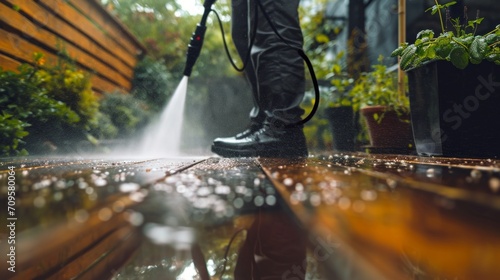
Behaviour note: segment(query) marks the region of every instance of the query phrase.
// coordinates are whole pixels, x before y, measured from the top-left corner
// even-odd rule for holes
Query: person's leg
[[[301,126],[288,128],[284,126],[298,122],[304,111],[299,107],[304,95],[304,64],[296,49],[302,49],[303,40],[298,17],[298,10],[299,0],[259,0],[274,25],[280,34],[287,42],[283,42],[275,33],[260,9],[258,11],[258,19],[256,39],[251,52],[251,67],[246,72],[253,85],[254,93],[258,110],[265,113],[264,128],[244,138],[220,138],[215,140],[211,150],[223,156],[307,156],[307,148]],[[244,25],[234,17],[236,27]],[[257,5],[256,0],[250,0],[251,5]],[[233,35],[238,36],[233,30]]]
[[[259,8],[259,17],[256,40],[252,52],[252,60],[254,64],[258,83],[258,88],[257,92],[262,108],[265,112],[268,120],[272,125],[276,120],[279,127],[280,121],[287,124],[298,122],[304,111],[299,107],[304,95],[305,88],[304,63],[301,57],[297,54],[297,49],[302,49],[303,39],[299,21],[298,10],[299,0],[259,0],[277,30],[287,43],[283,42],[274,32],[270,24]]]

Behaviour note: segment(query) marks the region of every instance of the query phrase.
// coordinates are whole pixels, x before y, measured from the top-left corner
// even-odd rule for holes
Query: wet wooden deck
[[[15,215],[9,216],[6,208],[0,212],[0,221],[15,217],[15,273],[8,271],[6,265],[10,246],[5,242],[13,234],[4,227],[0,230],[1,279],[132,279],[175,279],[195,261],[218,267],[223,263],[225,247],[238,230],[249,225],[257,212],[277,206],[308,235],[308,279],[497,279],[500,269],[496,262],[500,257],[500,161],[493,159],[457,159],[388,155],[355,154],[320,154],[306,159],[236,159],[206,158],[138,160],[48,159],[4,159],[0,164],[0,205],[8,205],[8,166],[14,166],[16,189]],[[300,276],[300,270],[290,268],[282,277]],[[232,250],[235,262],[237,247],[244,243],[240,240]],[[215,268],[209,273],[214,280],[220,271]],[[227,263],[226,267],[234,269],[235,264]],[[229,271],[224,279],[231,279]]]

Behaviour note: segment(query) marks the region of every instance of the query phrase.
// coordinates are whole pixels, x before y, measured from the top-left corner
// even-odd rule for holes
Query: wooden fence
[[[58,53],[63,50],[74,60],[79,68],[90,73],[94,91],[101,93],[117,90],[130,90],[133,71],[140,55],[145,53],[145,48],[122,24],[101,5],[99,0],[0,0],[0,67],[6,70],[15,70],[22,63],[32,63],[34,52],[42,52],[45,56],[47,63],[52,64],[56,62]]]

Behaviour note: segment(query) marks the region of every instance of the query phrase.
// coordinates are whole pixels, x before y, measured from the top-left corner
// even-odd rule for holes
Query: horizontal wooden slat
[[[30,1],[26,1],[21,7],[20,5],[21,10],[37,22],[26,25],[22,24],[17,27],[22,32],[28,35],[32,32],[36,32],[39,30],[47,30],[66,41],[94,56],[115,69],[114,71],[120,72],[126,77],[130,79],[133,74],[133,67],[136,64],[130,65],[125,63],[116,56],[115,52],[104,49],[73,27],[54,16],[43,8]],[[17,1],[8,0],[11,4],[15,4]],[[6,20],[10,17],[4,16],[5,20]]]
[[[128,88],[117,87],[116,84],[112,83],[107,80],[100,77],[101,76],[92,75],[90,79],[92,84],[93,90],[99,93],[109,93],[117,90],[120,91],[127,91],[130,89]]]
[[[65,20],[73,25],[84,34],[109,51],[113,53],[130,66],[134,66],[137,59],[135,54],[130,54],[120,46],[107,37],[87,19],[62,0],[40,0],[39,2]]]
[[[97,25],[105,31],[107,35],[125,48],[130,54],[138,55],[145,52],[145,47],[117,20],[103,9],[101,4],[97,1],[93,0],[82,1],[78,0],[66,0],[68,2]]]
[[[33,52],[44,52],[44,50],[37,46],[30,43],[16,35],[8,32],[4,30],[0,29],[0,37],[5,38],[2,40],[0,40],[0,49],[7,54],[12,56],[19,60],[24,62],[28,62],[33,60]],[[47,59],[52,60],[58,59],[57,57],[49,53],[46,54]]]
[[[23,39],[17,35],[0,29],[0,37],[8,38],[8,40],[0,40],[0,49],[4,50],[4,52],[18,59],[23,62],[31,62],[33,58],[33,53],[38,52],[44,53],[48,64],[55,64],[58,58],[56,55],[47,52],[43,49]],[[94,74],[91,79],[96,82],[93,86],[96,87],[97,91],[100,92],[112,91],[116,89],[129,88],[130,82],[128,81],[122,81],[127,84],[123,85],[115,84],[107,81],[104,79]],[[78,57],[76,60],[79,61]]]
[[[19,66],[21,63],[18,61],[4,55],[3,56],[0,52],[0,68],[4,70],[16,71]]]
[[[63,42],[53,34],[43,29],[38,28],[25,18],[13,10],[5,6],[0,4],[0,13],[6,16],[1,18],[2,21],[14,29],[21,26],[26,30],[30,30],[29,34],[32,39],[36,39],[41,46],[42,44],[50,49],[52,53],[58,53],[58,45],[62,45],[67,54],[80,64],[93,71],[101,74],[121,87],[126,88],[130,88],[130,80],[121,75],[105,64],[71,44]],[[16,35],[12,34],[8,37],[12,40]]]

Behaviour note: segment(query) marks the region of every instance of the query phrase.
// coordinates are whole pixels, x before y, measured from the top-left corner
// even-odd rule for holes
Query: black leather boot
[[[287,128],[289,124],[297,123],[304,112],[300,107],[305,91],[304,64],[296,49],[302,49],[303,39],[298,15],[299,0],[259,0],[268,14],[272,15],[273,29],[260,10],[255,10],[256,1],[250,0],[232,0],[232,34],[237,49],[242,59],[246,58],[252,35],[256,35],[250,54],[250,62],[245,69],[245,73],[251,85],[254,99],[254,107],[250,113],[251,120],[258,118],[262,121],[260,126],[254,126],[234,137],[215,139],[212,146],[212,151],[224,157],[304,157],[308,154],[302,126]],[[273,31],[274,27],[281,35],[277,36]]]
[[[232,137],[225,137],[217,138],[214,140],[214,144],[221,142],[225,142],[232,141],[245,138],[251,135],[260,130],[263,126],[263,121],[258,121],[252,120],[244,131],[239,133]]]
[[[284,157],[288,158],[293,157],[307,157],[308,155],[306,140],[301,126],[288,128],[280,127],[274,127],[266,123],[263,128],[244,138],[238,139],[234,138],[221,138],[215,139],[212,148],[212,152],[224,157]]]

